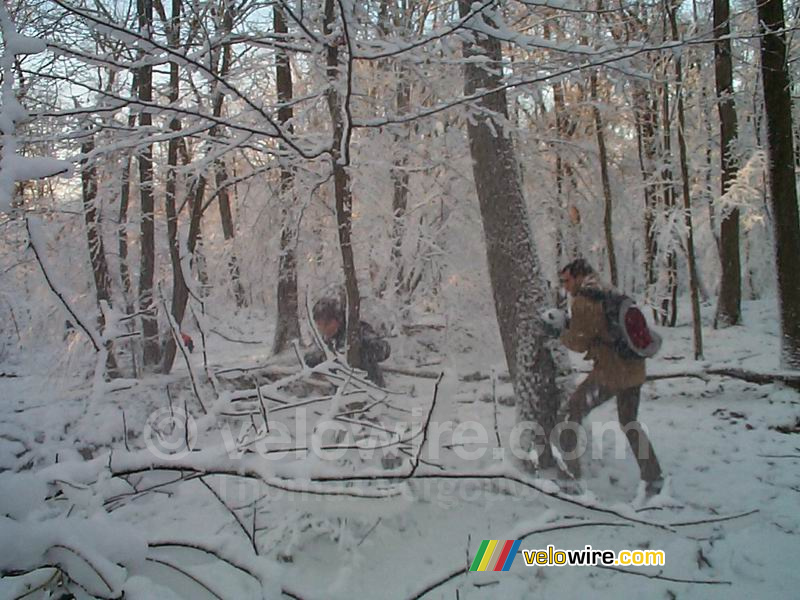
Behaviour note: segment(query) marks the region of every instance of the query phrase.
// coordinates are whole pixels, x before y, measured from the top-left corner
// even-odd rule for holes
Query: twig
[[[593,565],[598,568],[605,569],[630,575],[634,575],[653,579],[679,583],[683,583],[703,585],[732,585],[732,582],[728,581],[714,580],[703,580],[676,578],[660,574],[652,574],[640,571],[627,570],[616,566],[608,565]]]
[[[245,344],[252,345],[261,345],[264,343],[260,341],[242,340],[233,338],[226,335],[217,330],[212,328],[209,331],[228,341],[235,343]]]
[[[123,430],[123,437],[124,443],[126,450],[130,452],[130,448],[128,442],[128,437],[125,412],[123,408],[122,412]]]
[[[167,319],[172,334],[176,344],[182,355],[186,364],[195,397],[200,405],[201,409],[204,414],[208,414],[201,397],[198,389],[196,379],[183,341],[178,331],[178,326],[166,303],[166,302],[159,285],[159,294]]]
[[[444,372],[441,372],[435,384],[432,401],[422,431],[423,436],[416,456],[412,460],[412,467],[406,478],[410,478],[413,477],[420,463],[420,459],[426,443],[428,430],[433,414],[437,400],[439,386],[441,381],[444,376]]]
[[[493,367],[491,373],[492,395],[494,411],[494,429],[498,448],[502,448],[502,443],[501,438],[499,433],[498,420],[498,404],[496,390],[496,373]]]
[[[760,512],[759,509],[754,509],[746,512],[725,516],[699,520],[670,523],[670,527],[682,527],[703,524],[716,523],[738,519]]]
[[[545,533],[557,530],[578,528],[582,527],[599,526],[603,527],[612,526],[616,527],[623,526],[631,526],[626,523],[604,522],[590,522],[554,524],[535,529],[520,535],[518,539],[523,540],[531,536],[541,533]],[[469,554],[467,548],[466,562],[465,564],[451,571],[439,579],[424,588],[408,599],[410,600],[418,600],[432,591],[460,576],[469,572],[470,566]],[[470,536],[467,540],[471,540]]]
[[[188,578],[203,588],[216,598],[220,600],[225,600],[222,596],[217,593],[206,584],[190,573],[171,563],[151,557],[147,557],[146,561],[157,563],[172,569]]]
[[[60,544],[53,544],[50,548],[62,549],[70,552],[79,558],[91,568],[106,587],[108,588],[109,592],[113,592],[115,590],[98,568],[79,551],[71,547],[58,543]]]
[[[46,282],[53,293],[59,300],[76,323],[85,333],[91,342],[96,352],[100,352],[101,346],[91,331],[82,321],[68,303],[62,293],[58,291],[54,285],[40,256],[35,244],[33,234],[30,228],[30,223],[27,217],[25,221],[28,234],[29,246],[32,249]]]
[[[53,568],[53,574],[43,582],[35,587],[24,593],[16,597],[12,600],[21,600],[33,594],[38,591],[43,589],[51,583],[62,571],[59,567],[55,566],[49,566],[45,567],[39,567],[33,570],[39,570],[45,568]],[[30,571],[27,573],[31,573],[34,571]]]
[[[259,555],[258,549],[254,537],[251,537],[244,523],[234,510],[229,507],[213,487],[201,476],[199,480],[212,494],[227,511],[230,512],[234,519],[241,529],[253,548],[255,554]]]
[[[383,517],[379,517],[375,524],[370,528],[367,532],[356,545],[356,547],[362,546],[361,545],[380,523]]]

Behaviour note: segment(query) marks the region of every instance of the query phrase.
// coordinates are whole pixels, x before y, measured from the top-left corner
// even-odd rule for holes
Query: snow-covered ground
[[[350,450],[337,459],[282,457],[255,452],[233,459],[224,448],[262,418],[257,401],[229,402],[246,379],[220,381],[218,398],[200,376],[200,393],[213,417],[203,416],[182,364],[172,376],[149,379],[112,392],[76,375],[68,355],[44,365],[33,357],[0,367],[0,388],[0,464],[0,570],[21,572],[58,563],[86,589],[102,597],[159,598],[235,598],[418,598],[474,599],[539,597],[560,598],[610,597],[707,598],[797,597],[800,581],[796,558],[800,547],[800,435],[776,431],[775,426],[793,425],[800,415],[800,393],[780,385],[758,385],[718,376],[659,379],[644,386],[640,412],[669,481],[661,496],[643,498],[635,462],[626,444],[615,439],[616,408],[613,400],[589,414],[587,426],[609,424],[602,439],[594,438],[584,459],[587,495],[558,498],[551,480],[530,481],[512,467],[509,437],[515,423],[510,384],[459,380],[455,375],[483,371],[500,361],[499,351],[489,342],[457,355],[440,330],[393,342],[391,364],[408,368],[442,359],[445,374],[433,405],[435,380],[396,374],[387,376],[394,395],[371,394],[383,403],[372,407],[364,395],[341,396],[292,409],[290,404],[328,393],[320,384],[298,383],[279,389],[263,387],[273,437],[297,431],[299,420],[306,419],[306,433],[280,446],[341,443],[335,432],[312,432],[323,417],[349,411],[347,443],[371,433],[389,439],[379,427],[395,432],[409,452],[380,460],[385,451]],[[649,366],[650,373],[703,372],[710,364],[775,373],[778,347],[774,302],[764,301],[746,305],[746,326],[720,331],[705,329],[705,361],[691,361],[691,330],[687,323],[665,333],[665,348]],[[522,539],[521,548],[661,549],[667,554],[664,567],[625,567],[626,573],[598,567],[528,567],[519,555],[508,573],[464,572],[484,539]],[[181,449],[182,434],[164,435],[161,459],[145,443],[147,424],[163,425],[169,406],[178,415],[185,406],[197,427],[196,450],[175,461],[168,448]],[[224,344],[212,335],[211,362],[226,367],[263,364],[267,346]],[[0,579],[0,598],[15,598],[54,575],[46,567],[27,575]],[[388,472],[394,466],[397,479],[339,482],[322,480]],[[413,478],[403,480],[422,445],[423,451]],[[494,477],[458,479],[432,476],[455,473]],[[252,407],[253,419],[222,414]],[[197,350],[191,357],[196,373],[203,374],[202,359]],[[486,433],[485,442],[475,443],[476,433],[477,423]],[[209,470],[229,474],[198,477]]]

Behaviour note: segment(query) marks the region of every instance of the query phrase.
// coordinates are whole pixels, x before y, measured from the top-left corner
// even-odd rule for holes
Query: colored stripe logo
[[[517,554],[521,540],[483,540],[471,565],[470,571],[508,571],[510,568]]]

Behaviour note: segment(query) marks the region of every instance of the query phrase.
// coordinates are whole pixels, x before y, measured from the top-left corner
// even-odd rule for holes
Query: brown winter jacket
[[[612,392],[640,386],[646,381],[645,359],[624,360],[610,346],[611,339],[601,301],[592,299],[580,294],[580,290],[573,298],[571,306],[571,317],[569,326],[561,335],[561,342],[568,348],[573,351],[586,353],[586,358],[595,362],[590,375],[598,384]],[[600,288],[600,284],[594,276],[588,276],[583,280],[581,288]]]

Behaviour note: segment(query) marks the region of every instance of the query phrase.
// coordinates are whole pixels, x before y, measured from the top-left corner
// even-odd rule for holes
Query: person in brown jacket
[[[568,407],[568,420],[580,424],[585,416],[595,407],[616,396],[619,421],[638,463],[641,477],[645,482],[648,494],[659,493],[663,483],[661,468],[649,439],[637,419],[641,387],[646,378],[644,359],[623,360],[613,348],[602,301],[603,292],[608,290],[600,282],[596,273],[584,259],[576,259],[560,271],[560,283],[572,297],[570,322],[559,338],[569,350],[586,353],[586,358],[593,361],[593,369],[570,397]],[[562,452],[574,453],[578,443],[577,432],[574,428],[566,428],[562,434]],[[564,460],[572,476],[577,480],[580,476],[579,457]]]

